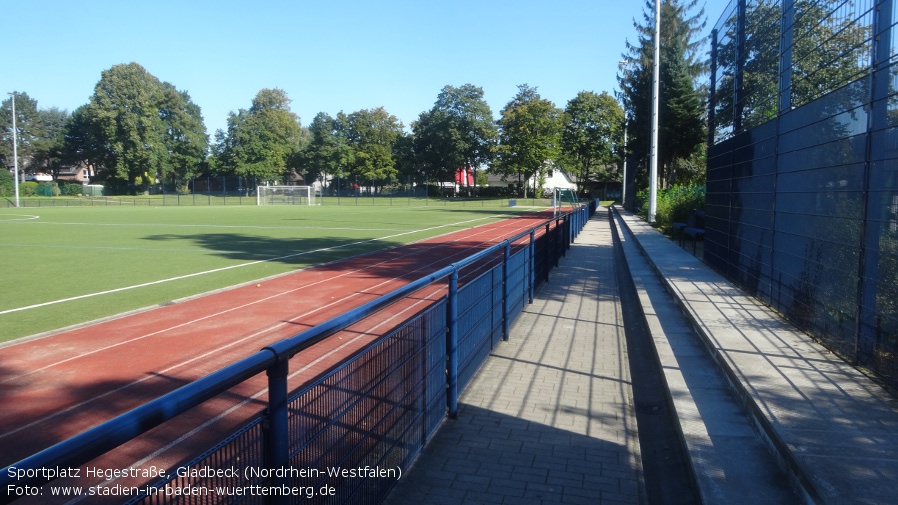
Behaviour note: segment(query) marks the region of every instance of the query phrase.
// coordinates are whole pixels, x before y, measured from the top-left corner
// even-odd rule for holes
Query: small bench
[[[693,210],[688,217],[686,223],[680,222],[674,222],[673,225],[677,236],[680,247],[685,247],[685,240],[688,236],[692,242],[693,248],[693,256],[696,252],[696,242],[703,239],[705,232],[705,212],[701,210]]]

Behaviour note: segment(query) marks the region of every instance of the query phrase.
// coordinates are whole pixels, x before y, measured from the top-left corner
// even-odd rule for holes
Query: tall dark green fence
[[[873,371],[894,386],[898,386],[898,132],[898,100],[895,95],[898,75],[894,0],[816,1],[782,0],[737,0],[731,3],[713,32],[705,260],[844,357]]]

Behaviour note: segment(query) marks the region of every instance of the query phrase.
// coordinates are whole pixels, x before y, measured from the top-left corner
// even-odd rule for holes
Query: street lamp
[[[15,205],[17,209],[19,206],[19,173],[17,155],[17,130],[16,123],[15,100],[15,92],[7,93],[11,96],[12,114],[12,126],[13,146],[14,168]]]
[[[652,108],[652,125],[650,167],[648,220],[649,224],[655,224],[655,218],[657,202],[657,169],[658,145],[659,101],[660,57],[660,24],[661,0],[655,0],[655,23],[653,69]]]
[[[628,151],[627,153],[628,130],[627,132],[628,124],[628,118],[627,113],[625,110],[624,127],[623,150],[623,166],[622,183],[621,204],[624,209],[626,209],[627,183],[627,159]],[[619,68],[623,69],[624,73],[628,72],[628,67],[631,60],[624,59],[619,62]]]

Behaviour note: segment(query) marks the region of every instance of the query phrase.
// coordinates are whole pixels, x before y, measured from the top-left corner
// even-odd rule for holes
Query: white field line
[[[357,269],[339,274],[332,277],[301,286],[241,305],[210,314],[173,326],[138,336],[130,339],[92,350],[31,370],[26,373],[8,377],[0,383],[8,382],[51,368],[55,366],[100,352],[157,335],[231,312],[323,283],[337,278],[346,276],[361,270]],[[357,296],[362,293],[353,293],[342,298],[300,314],[289,320],[279,322],[269,327],[232,342],[223,345],[216,349],[175,364],[157,372],[164,374],[216,353],[221,350],[259,336],[338,304]],[[0,434],[1,439],[29,428],[40,423],[81,407],[94,401],[150,379],[155,376],[149,376],[129,382],[115,389],[42,417],[10,431]],[[359,337],[356,337],[308,364],[293,374],[303,371]],[[366,288],[366,290],[374,289],[391,282],[395,279],[388,279]],[[377,265],[368,265],[367,269]]]
[[[415,230],[369,239],[331,247],[317,249],[309,251],[303,251],[298,253],[260,260],[199,272],[133,285],[56,300],[0,311],[0,315],[18,312],[89,298],[151,286],[190,278],[240,268],[264,263],[277,261],[309,254],[326,251],[394,238],[406,235],[462,225],[502,216],[491,216]]]
[[[272,226],[250,225],[215,225],[193,224],[165,224],[143,223],[96,223],[74,222],[48,221],[39,221],[34,223],[29,222],[28,225],[46,225],[104,227],[122,227],[135,228],[140,227],[173,228],[229,229],[283,230],[327,230],[360,231],[399,231],[394,228],[372,228],[338,227],[300,226]],[[30,219],[8,220],[0,220],[0,223],[9,222],[19,222],[39,218],[32,215]]]

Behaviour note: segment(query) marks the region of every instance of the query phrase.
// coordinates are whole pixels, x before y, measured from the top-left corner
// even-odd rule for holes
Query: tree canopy
[[[397,178],[398,173],[393,155],[393,149],[403,130],[403,125],[396,117],[390,114],[382,107],[372,109],[364,109],[345,115],[341,113],[338,117],[345,125],[345,134],[347,141],[352,150],[352,158],[349,164],[349,174],[361,180],[375,183]]]
[[[58,168],[61,152],[62,138],[68,118],[68,112],[56,108],[46,109],[38,109],[38,101],[24,92],[16,92],[15,98],[17,141],[17,151],[20,171],[30,170],[50,172]],[[12,140],[12,95],[0,104],[0,117],[4,126],[0,140],[0,159],[4,165],[10,168],[14,167]]]
[[[344,126],[334,118],[323,112],[319,112],[313,119],[309,126],[310,141],[299,155],[299,163],[310,180],[319,179],[326,181],[328,176],[335,177],[343,177],[354,160],[354,154],[344,133]]]
[[[499,141],[497,163],[494,167],[499,174],[516,177],[521,184],[533,177],[541,183],[550,169],[550,162],[556,159],[561,152],[560,143],[563,124],[562,112],[551,101],[541,98],[536,88],[523,84],[518,87],[518,94],[501,110]]]
[[[285,91],[278,89],[263,89],[253,98],[250,109],[241,109],[236,113],[230,113],[227,122],[227,132],[216,131],[216,144],[213,149],[213,169],[217,174],[251,177],[266,181],[275,181],[292,177],[295,168],[292,163],[301,148],[302,135],[299,117],[291,111],[289,105],[290,101]]]
[[[187,173],[204,159],[208,141],[199,108],[191,102],[188,93],[177,91],[171,84],[161,82],[136,62],[114,66],[103,72],[87,105],[79,109],[69,126],[68,141],[74,155],[94,164],[97,175],[115,185],[132,185],[145,192],[157,178],[177,173]],[[80,150],[71,144],[76,140],[81,144]]]
[[[704,26],[704,12],[701,8],[693,16],[698,0],[664,0],[661,4],[659,106],[659,178],[662,185],[689,178],[689,173],[677,173],[676,167],[687,165],[679,161],[699,154],[706,138],[704,131],[704,87],[696,83],[706,70],[706,65],[698,54],[705,41],[697,37]],[[652,93],[654,46],[654,1],[646,0],[642,25],[633,21],[639,35],[636,43],[627,42],[622,71],[618,78],[621,88],[620,96],[628,116],[628,147],[638,162],[643,178],[647,175],[646,166],[650,152],[652,113]]]
[[[607,172],[607,168],[616,166],[620,153],[624,123],[624,113],[619,103],[606,92],[599,94],[589,91],[582,91],[569,101],[565,109],[566,123],[562,133],[561,144],[564,154],[577,176],[579,190],[583,191],[585,184],[589,181],[610,180],[618,175]]]
[[[446,181],[453,181],[455,171],[462,166],[476,171],[478,167],[491,161],[494,154],[497,137],[497,128],[494,122],[491,109],[484,99],[482,89],[468,83],[460,87],[448,85],[441,90],[433,107],[428,111],[422,113],[412,127],[415,135],[415,152],[430,170],[430,175],[439,180]]]
[[[534,175],[539,184],[554,167],[572,168],[583,191],[589,183],[617,178],[613,165],[621,131],[620,106],[606,93],[582,92],[568,103],[567,113],[539,95],[537,88],[522,84],[496,121],[480,87],[471,84],[443,86],[430,110],[423,111],[407,132],[400,120],[379,106],[331,116],[323,111],[304,129],[284,89],[270,88],[259,90],[248,108],[229,113],[226,130],[217,130],[211,147],[200,108],[186,92],[158,79],[137,63],[116,65],[103,71],[88,102],[70,114],[56,109],[42,109],[25,93],[17,93],[17,107],[20,165],[58,175],[61,166],[85,164],[92,169],[91,181],[103,183],[110,194],[147,191],[161,180],[167,188],[190,191],[189,180],[201,174],[255,178],[259,182],[292,183],[298,174],[309,184],[317,180],[325,185],[339,178],[376,187],[394,183],[452,182],[459,168],[472,169],[478,186],[486,185],[485,170],[518,180],[520,186]],[[6,127],[0,158],[11,166],[11,128]],[[0,105],[0,112],[9,117],[9,98]]]

